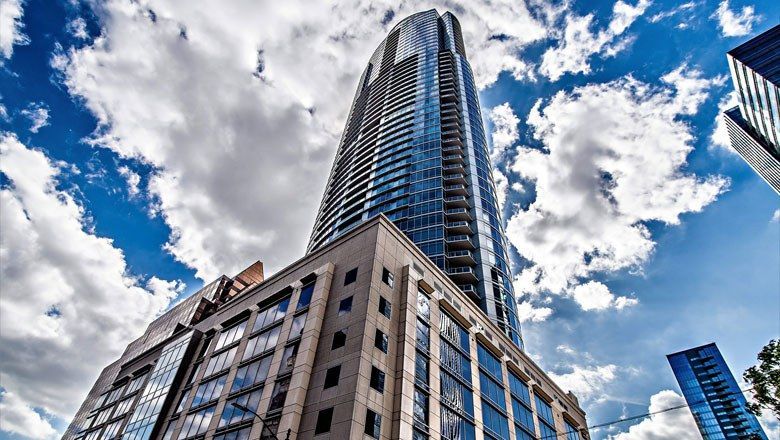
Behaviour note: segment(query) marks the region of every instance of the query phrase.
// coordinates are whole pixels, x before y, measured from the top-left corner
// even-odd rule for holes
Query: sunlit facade
[[[589,440],[587,421],[576,397],[558,386],[389,220],[379,215],[264,280],[259,262],[235,277],[220,277],[155,320],[143,335],[129,345],[121,357],[103,370],[62,439],[66,440],[250,440],[299,439],[522,440],[564,438],[568,440]]]
[[[466,55],[459,22],[450,12],[440,16],[434,9],[413,15],[399,22],[375,51],[360,79],[309,244],[310,252],[382,212],[406,233],[435,264],[449,275],[459,286],[519,347],[523,346],[512,283],[505,235],[502,225],[476,86]]]

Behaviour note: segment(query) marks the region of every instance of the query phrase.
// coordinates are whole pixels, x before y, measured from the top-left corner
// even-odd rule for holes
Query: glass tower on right
[[[726,54],[734,85],[738,98],[738,106],[725,111],[724,117],[732,146],[744,159],[776,192],[780,193],[780,24],[731,50]]]
[[[744,396],[716,345],[712,343],[706,345],[667,355],[669,363],[704,440],[768,440],[756,417],[747,410]]]

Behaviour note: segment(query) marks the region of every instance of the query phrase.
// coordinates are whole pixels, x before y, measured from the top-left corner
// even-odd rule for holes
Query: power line
[[[634,420],[641,419],[651,416],[696,405],[707,402],[706,398],[689,404],[688,403],[655,411],[614,420],[589,426],[586,429],[590,430],[600,428]],[[579,433],[579,431],[567,431],[562,433],[557,433],[539,437],[538,440],[542,440],[564,436],[563,438],[569,434],[574,433]],[[733,395],[741,394],[744,392],[750,391],[754,388],[752,386],[751,388],[741,389],[737,391],[725,394],[721,397],[727,397]]]

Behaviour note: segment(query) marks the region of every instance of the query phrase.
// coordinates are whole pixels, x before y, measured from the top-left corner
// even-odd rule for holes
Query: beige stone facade
[[[588,439],[585,416],[574,396],[558,388],[528,356],[519,350],[455,284],[385,217],[377,217],[261,282],[250,285],[224,301],[201,299],[198,318],[184,314],[161,342],[140,353],[133,349],[104,371],[64,438],[243,439],[277,438],[328,439],[501,438],[503,431],[486,429],[483,419],[483,401],[488,392],[480,386],[487,376],[502,382],[500,388],[492,388],[492,399],[504,398],[504,408],[491,401],[487,407],[496,409],[498,425],[506,418],[508,439],[518,440],[514,399],[519,402],[526,398],[512,392],[510,373],[531,390],[522,405],[532,410],[530,438],[544,439],[537,398],[550,404],[555,432],[560,439]],[[441,362],[442,344],[454,345],[451,334],[440,335],[443,327],[461,329],[460,350],[468,346],[468,359],[459,371],[469,371],[470,377],[458,377],[457,396],[471,393],[471,404],[447,391],[447,403],[442,403],[443,377],[458,376]],[[166,361],[158,358],[174,340],[182,341],[181,361],[170,370],[167,388],[152,380]],[[249,407],[269,423],[269,430],[255,417],[227,404],[244,396]],[[478,359],[490,352],[500,366],[500,378],[491,375]],[[377,436],[366,433],[367,412],[371,411],[379,417]],[[268,372],[264,380],[246,380],[254,364]],[[463,418],[458,427],[441,421],[445,411]],[[257,351],[266,334],[278,334],[276,343]],[[138,414],[144,402],[156,397],[158,404],[144,406],[145,418]],[[274,391],[289,383],[285,397],[274,396]],[[136,377],[141,385],[134,391],[129,383]],[[291,334],[302,321],[303,327]]]

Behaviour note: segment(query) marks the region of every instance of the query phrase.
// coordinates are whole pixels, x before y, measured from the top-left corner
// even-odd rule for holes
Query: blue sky
[[[164,1],[88,3],[3,0],[4,15],[18,18],[0,23],[0,105],[2,212],[2,389],[0,438],[51,437],[62,431],[101,368],[175,298],[189,294],[222,272],[231,274],[259,258],[271,272],[301,256],[360,71],[387,29],[407,14],[431,7],[447,10],[436,2],[335,4],[314,7],[295,3],[225,6],[218,11],[194,1],[187,9]],[[561,383],[577,392],[593,424],[680,403],[677,388],[664,354],[714,340],[737,376],[755,361],[755,355],[780,329],[778,196],[715,134],[716,118],[732,89],[724,52],[779,22],[780,6],[775,2],[574,2],[552,4],[532,1],[452,4],[464,27],[467,49],[481,92],[484,119],[491,131],[495,169],[507,177],[504,215],[513,252],[528,352]],[[591,433],[597,439],[690,438],[690,415],[678,412]],[[74,359],[77,367],[62,366],[62,357]],[[394,13],[391,23],[383,24],[388,9]],[[663,431],[669,425],[680,426],[681,432]]]

